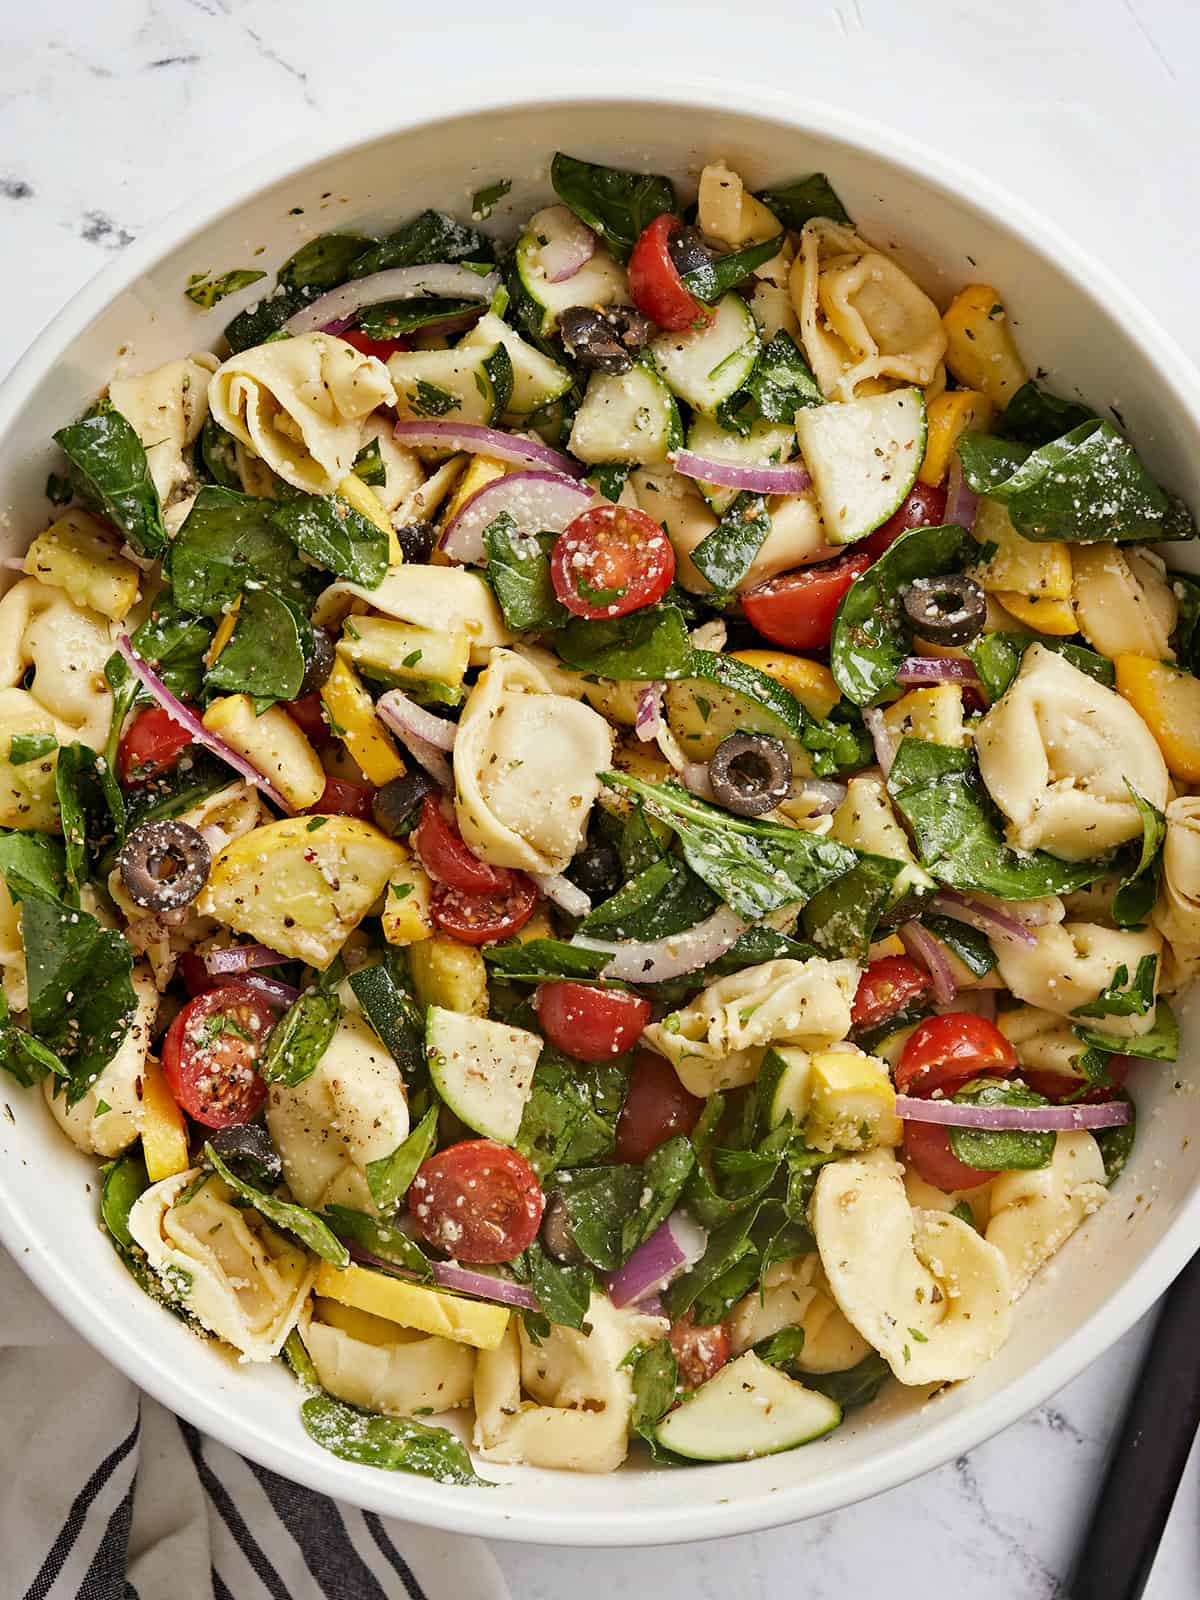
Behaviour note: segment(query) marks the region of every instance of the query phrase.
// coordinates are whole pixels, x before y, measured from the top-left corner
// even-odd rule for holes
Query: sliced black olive
[[[265,1127],[256,1123],[246,1123],[215,1130],[208,1137],[208,1141],[223,1160],[230,1164],[243,1162],[252,1164],[255,1176],[260,1182],[260,1186],[272,1187],[280,1182],[283,1176],[281,1160]]]
[[[546,1204],[540,1230],[540,1242],[548,1254],[558,1263],[568,1266],[582,1265],[586,1258],[574,1238],[568,1206],[561,1191],[550,1194]]]
[[[698,230],[692,227],[682,227],[671,235],[667,247],[670,258],[680,276],[704,266],[712,259],[712,253],[705,244]]]
[[[436,792],[438,787],[433,778],[420,769],[414,769],[386,783],[376,791],[372,803],[372,815],[377,826],[391,837],[407,835],[416,819],[416,813],[427,795]]]
[[[785,747],[779,739],[760,733],[743,733],[729,736],[717,748],[708,763],[709,779],[716,802],[738,815],[757,816],[771,810],[789,795],[792,781],[792,764]]]
[[[437,530],[431,521],[418,521],[395,529],[396,536],[405,560],[416,563],[424,563],[428,561],[435,547],[437,540]]]
[[[135,903],[158,914],[179,909],[194,900],[206,883],[211,865],[211,854],[208,844],[194,827],[177,820],[160,820],[147,823],[136,829],[126,841],[118,857],[118,864],[125,887]]]
[[[329,635],[321,628],[315,626],[312,630],[312,650],[306,662],[305,669],[299,692],[302,697],[318,690],[327,682],[335,663],[335,650]]]
[[[986,595],[977,582],[963,574],[916,579],[903,593],[904,609],[915,633],[932,643],[959,647],[973,639],[983,630],[987,612]]]
[[[620,887],[623,875],[620,855],[612,844],[597,840],[588,844],[574,859],[568,873],[571,880],[595,902],[608,898]]]

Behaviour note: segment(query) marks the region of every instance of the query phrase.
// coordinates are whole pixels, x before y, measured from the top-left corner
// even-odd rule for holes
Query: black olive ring
[[[708,762],[709,779],[715,801],[730,811],[742,816],[758,816],[774,808],[790,795],[793,772],[791,760],[782,741],[772,736],[760,733],[739,733],[727,737],[717,748]]]
[[[986,595],[978,583],[963,574],[950,576],[921,578],[911,583],[903,593],[903,606],[914,631],[929,642],[949,646],[960,646],[973,640],[983,630],[987,612]]]
[[[136,904],[157,913],[177,910],[192,902],[206,884],[211,864],[211,851],[201,834],[189,824],[175,820],[159,820],[146,823],[129,836],[118,857],[118,865],[126,889]]]

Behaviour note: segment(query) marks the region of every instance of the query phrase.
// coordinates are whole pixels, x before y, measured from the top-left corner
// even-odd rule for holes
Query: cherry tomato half
[[[641,1050],[636,1058],[626,1099],[617,1125],[615,1151],[617,1162],[641,1164],[656,1149],[677,1133],[690,1134],[698,1121],[704,1103],[684,1088],[670,1063],[665,1058],[650,1050]]]
[[[971,1012],[954,1012],[929,1018],[919,1024],[906,1042],[894,1075],[897,1093],[926,1097],[940,1089],[950,1092],[969,1079],[981,1075],[1002,1076],[1012,1072],[1017,1063],[1015,1048],[993,1023]]]
[[[479,895],[505,888],[511,875],[509,869],[494,867],[478,858],[463,841],[450,804],[438,795],[429,795],[423,800],[420,820],[413,834],[413,843],[425,869],[434,880],[467,895]]]
[[[418,1233],[430,1244],[465,1263],[492,1264],[510,1261],[533,1242],[540,1225],[546,1199],[531,1165],[519,1152],[485,1138],[455,1144],[421,1164],[408,1192],[408,1206]]]
[[[327,777],[325,788],[319,800],[306,810],[311,814],[343,815],[371,821],[374,789],[350,781]]]
[[[653,1010],[649,1001],[631,993],[567,981],[543,983],[536,992],[535,1004],[543,1032],[553,1045],[565,1053],[587,1062],[604,1062],[632,1048],[650,1019]]]
[[[181,1010],[170,1026],[163,1042],[162,1067],[170,1091],[184,1112],[209,1128],[221,1128],[250,1121],[261,1106],[268,1090],[256,1067],[278,1015],[266,999],[248,984],[234,981],[200,994]]]
[[[927,485],[918,481],[894,514],[862,542],[862,546],[874,560],[882,555],[902,533],[918,527],[943,525],[945,519],[947,493],[944,487]]]
[[[283,703],[282,708],[297,724],[309,740],[317,746],[331,741],[331,731],[323,716],[321,696],[316,691],[292,701]]]
[[[473,895],[439,882],[434,884],[431,900],[431,914],[434,921],[442,930],[464,944],[479,945],[501,941],[512,936],[522,928],[532,915],[538,900],[537,888],[525,874],[504,869],[507,877],[500,887]]]
[[[182,754],[194,741],[191,733],[172,719],[162,707],[152,706],[139,712],[123,735],[118,751],[118,770],[121,781],[127,785],[151,779],[173,769]]]
[[[349,329],[337,336],[363,354],[386,362],[389,357],[398,352],[405,352],[411,349],[411,343],[405,338],[376,339],[357,329]]]
[[[742,608],[750,624],[769,641],[790,649],[804,651],[826,649],[829,645],[834,621],[839,604],[852,583],[868,569],[872,558],[865,551],[852,551],[832,562],[800,569],[777,577],[742,596]]]
[[[960,1161],[953,1151],[948,1130],[945,1126],[908,1121],[904,1127],[904,1153],[924,1180],[937,1188],[947,1192],[977,1187],[996,1176],[996,1172],[979,1169]]]
[[[671,258],[668,247],[674,235],[684,227],[681,219],[669,213],[662,213],[645,228],[633,247],[627,269],[629,291],[635,305],[663,329],[679,331],[710,322],[715,314],[689,291]]]
[[[693,1323],[692,1313],[688,1312],[670,1328],[669,1339],[677,1364],[680,1384],[685,1389],[695,1389],[714,1375],[730,1358],[730,1339],[724,1325],[719,1323],[708,1327],[698,1327]]]
[[[664,530],[646,512],[607,503],[579,515],[558,536],[551,556],[551,576],[555,593],[564,606],[575,615],[592,620],[622,616],[658,601],[667,590],[675,574],[675,552]]]
[[[870,963],[859,982],[852,1007],[852,1025],[857,1028],[873,1027],[906,1008],[930,990],[932,980],[928,973],[906,956],[889,956]]]

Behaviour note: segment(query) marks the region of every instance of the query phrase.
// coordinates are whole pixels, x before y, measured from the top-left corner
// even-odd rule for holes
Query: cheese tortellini
[[[316,494],[331,494],[350,470],[362,444],[364,420],[381,405],[395,403],[395,391],[385,366],[373,357],[363,356],[345,341],[323,333],[309,333],[240,351],[223,363],[212,376],[208,391],[209,404],[215,420],[295,489]]]
[[[1016,848],[1029,851],[1042,848],[1067,861],[1094,858],[1142,834],[1142,821],[1127,784],[1160,810],[1167,802],[1168,772],[1157,742],[1132,706],[1054,652],[1036,643],[1027,650],[1018,677],[977,726],[975,741],[983,783],[1008,820],[1007,839]]]
[[[1008,1264],[1014,1300],[1023,1293],[1037,1272],[1091,1213],[1108,1200],[1102,1155],[1095,1139],[1086,1130],[1058,1134],[1051,1163],[1042,1169],[1002,1172],[992,1183],[990,1217],[986,1229],[986,1241],[1000,1251]]]
[[[376,1209],[365,1174],[368,1163],[388,1157],[409,1134],[409,1112],[399,1069],[367,1024],[354,1012],[343,1015],[331,1040],[314,1071],[294,1088],[277,1082],[271,1085],[266,1115],[269,1132],[282,1159],[288,1187],[297,1200],[312,1208],[337,1203],[374,1214]]]
[[[23,943],[21,937],[18,905],[13,901],[4,882],[0,879],[0,991],[11,1013],[25,1011],[28,1001],[26,967]]]
[[[80,741],[102,751],[111,722],[112,698],[103,669],[113,650],[111,626],[101,615],[75,607],[63,591],[28,577],[15,584],[0,600],[0,690],[18,688],[57,724],[60,742]],[[32,681],[25,682],[32,668]]]
[[[851,1027],[851,1008],[859,973],[854,961],[813,958],[803,961],[779,958],[722,978],[702,990],[686,1007],[645,1028],[643,1041],[670,1060],[687,1091],[701,1097],[752,1082],[757,1078],[767,1044],[780,1043],[817,1051],[844,1040]]]
[[[853,399],[860,384],[883,378],[924,386],[945,384],[941,363],[948,343],[937,306],[891,258],[879,252],[848,227],[827,219],[812,219],[803,228],[799,255],[791,270],[790,287],[807,358],[826,398],[842,401]]]
[[[973,1376],[1004,1345],[1011,1323],[1011,1283],[1008,1263],[999,1249],[985,1241],[970,1224],[944,1211],[912,1210],[905,1192],[902,1167],[889,1152],[879,1150],[823,1167],[815,1188],[810,1215],[822,1263],[834,1298],[844,1315],[868,1343],[882,1355],[902,1384],[915,1385],[953,1381]]]
[[[184,451],[196,440],[208,415],[208,384],[219,363],[211,353],[201,352],[166,364],[146,374],[113,380],[108,393],[115,409],[130,423],[145,449],[148,468],[160,500],[169,532],[178,530],[190,509],[197,485]]]
[[[1172,801],[1166,810],[1167,828],[1162,857],[1163,871],[1162,889],[1154,914],[1154,923],[1171,946],[1177,962],[1189,965],[1200,960],[1200,796],[1185,796]]]
[[[143,1251],[168,1296],[181,1304],[203,1327],[238,1350],[246,1361],[266,1361],[275,1357],[298,1320],[315,1278],[317,1266],[307,1252],[270,1226],[255,1209],[234,1205],[232,1192],[217,1176],[192,1169],[152,1185],[135,1201],[128,1218],[129,1232]]]
[[[137,1007],[131,1025],[112,1059],[107,1063],[89,1089],[70,1107],[58,1079],[48,1076],[41,1087],[50,1110],[63,1132],[82,1150],[106,1157],[116,1156],[138,1138],[142,1122],[141,1076],[149,1050],[159,999],[152,972],[140,961],[131,970]]]
[[[324,1389],[350,1404],[369,1410],[399,1415],[428,1410],[436,1413],[471,1403],[477,1353],[472,1347],[453,1340],[427,1335],[375,1315],[319,1298],[302,1336]]]
[[[338,623],[351,613],[371,609],[387,617],[439,632],[466,633],[471,643],[471,665],[486,666],[494,649],[513,643],[513,634],[507,629],[493,591],[479,574],[460,567],[408,565],[392,570],[374,590],[347,582],[332,583],[318,598],[313,614],[313,623],[324,628]]]
[[[1092,923],[1066,921],[1037,928],[1035,944],[1006,939],[995,940],[998,968],[1006,986],[1019,1000],[1064,1017],[1095,1001],[1102,990],[1112,982],[1119,967],[1125,967],[1127,980],[1132,981],[1143,958],[1157,957],[1155,992],[1161,963],[1163,938],[1156,929],[1119,930]],[[1156,1007],[1152,1004],[1144,1016],[1107,1016],[1092,1020],[1089,1025],[1120,1037],[1133,1037],[1152,1030]]]
[[[468,697],[458,727],[454,753],[457,821],[464,840],[481,858],[493,865],[540,873],[561,873],[581,845],[600,785],[598,775],[611,760],[612,736],[607,722],[589,706],[554,691],[538,668],[512,651],[496,651]]]
[[[1136,654],[1174,661],[1170,638],[1177,622],[1178,605],[1165,574],[1165,562],[1149,549],[1105,544],[1072,546],[1074,608],[1080,631],[1093,648],[1111,658],[1124,654]]]
[[[556,1325],[542,1343],[534,1345],[523,1325],[512,1319],[499,1347],[477,1355],[474,1395],[476,1415],[474,1442],[482,1458],[493,1461],[592,1472],[615,1471],[626,1458],[633,1397],[632,1379],[623,1359],[636,1344],[653,1342],[668,1332],[665,1320],[632,1310],[616,1309],[605,1296],[593,1293],[586,1319],[587,1333]]]
[[[844,1371],[868,1356],[871,1347],[847,1320],[834,1301],[816,1252],[785,1262],[778,1263],[766,1274],[761,1292],[756,1288],[738,1302],[731,1312],[728,1323],[732,1353],[736,1356],[786,1327],[800,1327],[805,1341],[793,1361],[802,1371],[816,1373]]]

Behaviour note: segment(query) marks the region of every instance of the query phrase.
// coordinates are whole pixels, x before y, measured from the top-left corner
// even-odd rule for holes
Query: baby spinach
[[[681,275],[684,285],[695,298],[708,304],[715,304],[721,296],[741,283],[758,267],[778,254],[786,235],[782,232],[766,241],[754,243],[724,255],[712,257],[697,267]]]
[[[664,1223],[674,1210],[695,1165],[695,1153],[688,1138],[679,1133],[658,1146],[645,1160],[642,1170],[642,1188],[637,1209],[625,1218],[621,1232],[621,1254],[624,1262]]]
[[[1194,675],[1200,675],[1200,577],[1176,571],[1169,571],[1167,575],[1178,604],[1178,620],[1175,633],[1175,648],[1179,666]]]
[[[536,982],[558,979],[568,979],[587,982],[595,979],[611,959],[610,953],[585,949],[558,939],[544,938],[524,942],[516,941],[484,946],[482,953],[495,975],[509,982],[519,981]]]
[[[1024,852],[1014,850],[1004,842],[994,806],[979,776],[973,753],[907,737],[902,740],[887,781],[888,791],[914,838],[922,865],[942,883],[963,890],[977,890],[1006,899],[1029,899],[1051,894],[1066,894],[1093,881],[1109,870],[1108,858],[1081,862],[1066,862],[1044,851]]]
[[[1147,800],[1126,780],[1127,787],[1141,818],[1143,835],[1138,857],[1131,870],[1124,875],[1114,895],[1112,906],[1113,921],[1119,927],[1136,927],[1146,924],[1157,899],[1162,870],[1161,854],[1167,827],[1165,816]]]
[[[140,1149],[136,1147],[111,1163],[105,1170],[100,1201],[101,1218],[115,1245],[124,1251],[136,1249],[135,1242],[129,1230],[128,1219],[133,1206],[149,1186],[149,1179]]]
[[[541,632],[560,627],[569,620],[569,613],[556,596],[550,573],[550,559],[556,537],[553,533],[523,534],[510,513],[502,512],[485,529],[483,537],[488,559],[485,575],[496,596],[509,628],[517,632]]]
[[[353,1408],[325,1393],[305,1400],[300,1408],[303,1426],[313,1441],[340,1459],[385,1470],[407,1472],[432,1479],[439,1483],[478,1487],[495,1486],[475,1473],[467,1449],[451,1431],[407,1418],[372,1413]]]
[[[901,535],[850,587],[840,604],[834,624],[830,648],[830,667],[837,684],[848,699],[860,706],[873,704],[895,686],[896,673],[912,646],[912,630],[902,603],[903,590],[914,580],[960,572],[978,556],[978,545],[962,527],[951,525],[917,528]]]
[[[1112,662],[1104,656],[1085,647],[1061,638],[1017,631],[1002,631],[980,635],[965,647],[990,701],[994,704],[1009,687],[1019,671],[1026,651],[1035,643],[1062,655],[1077,668],[1108,688],[1115,682],[1115,670]]]
[[[404,1141],[388,1156],[369,1162],[365,1170],[372,1199],[381,1213],[388,1214],[394,1211],[406,1195],[418,1169],[436,1147],[438,1132],[438,1107],[433,1105]]]
[[[1078,1007],[1071,1012],[1071,1016],[1100,1019],[1112,1016],[1145,1016],[1155,1004],[1155,986],[1158,958],[1156,954],[1147,954],[1139,961],[1132,983],[1125,963],[1117,966],[1110,981],[1100,992],[1095,1000]]]
[[[297,618],[288,603],[266,589],[246,589],[232,634],[207,674],[206,688],[229,694],[244,693],[259,702],[290,701],[298,696],[305,671],[305,657]]]
[[[255,501],[257,505],[273,507],[272,520],[294,543],[302,553],[340,578],[370,588],[376,587],[387,573],[389,542],[386,532],[364,517],[339,496],[294,494],[279,502]]]
[[[630,880],[616,894],[593,909],[580,924],[579,932],[598,939],[656,940],[680,933],[701,921],[715,909],[718,900],[701,879],[677,857],[669,855],[659,858]]]
[[[891,904],[895,880],[901,871],[901,862],[870,854],[861,854],[855,865],[844,875],[815,894],[801,911],[801,922],[808,940],[825,956],[850,958],[866,966],[869,948],[880,920]]]
[[[591,1264],[603,1271],[615,1271],[624,1263],[623,1232],[626,1219],[637,1210],[643,1185],[641,1167],[626,1164],[575,1168],[558,1172],[554,1186],[566,1206],[571,1235],[579,1249]]]
[[[135,787],[126,796],[126,833],[147,822],[178,817],[203,800],[230,786],[230,768],[219,758],[202,749],[193,747],[170,772]],[[111,870],[107,854],[99,866],[101,871]]]
[[[236,439],[210,416],[203,423],[200,434],[193,447],[193,459],[196,476],[202,481],[237,490],[241,490],[241,478],[237,466]]]
[[[669,1339],[664,1339],[647,1347],[635,1349],[632,1367],[633,1404],[630,1421],[632,1431],[656,1449],[654,1428],[676,1402],[678,1390],[678,1367]]]
[[[158,494],[151,476],[144,447],[132,425],[107,401],[77,422],[54,433],[54,438],[68,458],[70,479],[80,500],[115,526],[138,553],[149,558],[162,555],[168,542]]]
[[[125,805],[123,795],[105,759],[85,744],[73,742],[60,750],[55,772],[55,785],[63,836],[66,873],[72,904],[78,904],[79,891],[88,880],[89,857],[124,831]]]
[[[1115,1097],[1128,1105],[1130,1109],[1130,1120],[1123,1125],[1094,1131],[1093,1135],[1100,1149],[1104,1168],[1106,1186],[1111,1187],[1124,1169],[1132,1153],[1136,1138],[1136,1107],[1128,1093],[1123,1091]]]
[[[676,679],[688,675],[692,652],[686,621],[679,607],[665,603],[642,608],[623,617],[595,620],[573,618],[556,636],[555,644],[563,663],[571,669],[610,679],[651,681]]]
[[[53,900],[61,897],[66,873],[64,850],[61,841],[51,835],[29,831],[0,829],[0,875],[14,900],[39,895]]]
[[[1150,1031],[1132,1037],[1107,1033],[1097,1028],[1078,1024],[1073,1030],[1077,1037],[1092,1048],[1113,1054],[1130,1053],[1138,1057],[1171,1062],[1177,1061],[1179,1049],[1179,1024],[1174,1010],[1165,999],[1161,998],[1156,1001],[1154,1026]]]
[[[552,1325],[581,1329],[584,1325],[594,1285],[593,1271],[586,1265],[567,1266],[553,1260],[536,1239],[511,1265],[518,1280],[529,1285],[538,1299],[540,1312],[526,1313],[526,1328],[538,1343],[548,1336]]]
[[[319,1392],[321,1387],[318,1373],[298,1328],[294,1327],[285,1340],[280,1353],[283,1361],[303,1388],[311,1394]]]
[[[1048,1167],[1053,1157],[1057,1135],[1053,1132],[997,1131],[951,1126],[948,1130],[951,1149],[960,1161],[984,1171],[1031,1170]],[[1048,1104],[1045,1097],[1018,1083],[989,1079],[979,1079],[953,1094],[953,1103],[986,1106],[1038,1107]]]
[[[478,301],[458,300],[441,297],[425,296],[411,299],[387,301],[361,309],[357,317],[357,327],[370,337],[382,340],[398,338],[417,330],[453,319],[478,314],[484,309]]]
[[[421,1088],[428,1080],[423,1013],[398,979],[393,961],[386,959],[359,969],[350,975],[349,982],[368,1022],[396,1063],[410,1091]]]
[[[692,552],[692,562],[720,596],[731,595],[750,570],[760,550],[771,532],[771,519],[764,496],[743,492],[737,495],[713,530],[702,539]]]
[[[774,186],[760,192],[757,197],[770,210],[789,231],[800,231],[808,220],[823,218],[850,225],[852,220],[825,173],[818,172],[782,185]]]
[[[211,1144],[206,1141],[204,1148],[205,1159],[225,1184],[243,1201],[255,1209],[273,1226],[298,1238],[304,1246],[322,1259],[342,1269],[350,1264],[350,1252],[316,1213],[293,1202],[285,1201],[264,1193],[239,1177],[224,1163]]]
[[[169,589],[157,597],[147,618],[134,632],[131,641],[135,650],[156,672],[170,691],[184,701],[195,701],[201,696],[205,667],[204,658],[211,644],[214,629],[207,621],[186,613],[176,604]]]
[[[722,1319],[728,1308],[752,1286],[758,1276],[758,1252],[750,1235],[761,1207],[753,1206],[713,1229],[704,1253],[695,1266],[674,1280],[663,1292],[662,1299],[670,1318],[676,1320],[692,1309],[696,1323],[706,1326]]]
[[[254,269],[233,269],[223,274],[195,273],[189,276],[184,292],[187,298],[204,310],[210,310],[223,299],[265,278],[266,272]]]
[[[320,585],[320,574],[300,560],[294,540],[276,519],[277,504],[216,486],[203,486],[188,516],[173,542],[166,562],[175,606],[190,614],[215,618],[239,595],[250,581],[283,597],[295,600],[307,612]]]
[[[320,1214],[333,1232],[342,1241],[358,1246],[359,1250],[407,1275],[412,1275],[423,1281],[432,1281],[432,1270],[420,1247],[401,1228],[386,1220],[336,1203],[328,1203]]]
[[[511,190],[513,181],[509,178],[503,178],[481,188],[473,194],[471,204],[472,216],[484,221],[499,203]]]
[[[561,1167],[576,1167],[609,1155],[615,1146],[616,1125],[628,1087],[629,1068],[621,1064],[585,1065],[574,1063],[547,1045],[543,1049],[535,1069],[531,1094],[524,1111],[516,1146],[527,1158],[543,1181]]]
[[[28,1087],[48,1076],[68,1077],[67,1070],[54,1052],[29,1032],[12,1022],[6,998],[0,989],[0,1067],[24,1087]]]
[[[269,1037],[267,1049],[259,1065],[260,1075],[269,1083],[279,1083],[287,1087],[295,1087],[306,1080],[315,1070],[334,1036],[342,1015],[341,1001],[333,990],[316,987],[308,990],[297,999],[274,1027]]]
[[[225,336],[232,350],[237,352],[264,342],[279,330],[292,315],[347,279],[353,264],[376,241],[353,233],[329,233],[310,240],[281,266],[277,274],[277,287],[257,303],[236,316],[225,328]]]
[[[16,734],[11,737],[8,754],[8,762],[14,766],[21,766],[40,759],[58,749],[57,740],[53,734],[34,734],[30,735]]]
[[[835,1401],[845,1410],[868,1404],[876,1398],[883,1385],[892,1374],[888,1363],[876,1352],[872,1352],[855,1365],[843,1371],[828,1373],[806,1373],[804,1377],[805,1386],[817,1390]]]
[[[844,699],[833,710],[826,720],[818,722],[806,716],[800,737],[805,749],[809,751],[815,776],[824,777],[857,772],[873,761],[873,743],[864,725],[858,708]]]
[[[760,353],[745,385],[717,408],[717,420],[728,430],[746,435],[755,421],[792,424],[797,409],[824,403],[824,396],[795,342],[785,329],[779,329]]]
[[[349,272],[349,278],[358,279],[393,268],[442,262],[469,262],[492,263],[495,253],[493,243],[486,234],[439,211],[427,208],[397,230],[372,244],[354,259]]]
[[[553,158],[549,177],[557,195],[583,222],[600,236],[616,259],[625,262],[642,231],[661,213],[678,213],[677,197],[671,179],[661,175],[636,173],[589,162],[558,152]]]
[[[996,422],[995,431],[997,436],[1036,448],[1049,443],[1096,417],[1096,413],[1085,405],[1056,396],[1041,388],[1035,380],[1028,380],[1012,397],[1008,405]]]
[[[926,912],[920,917],[925,929],[949,949],[975,977],[982,977],[994,969],[997,963],[995,954],[986,935],[963,922],[947,916]],[[890,1018],[887,1031],[891,1031],[892,1024]]]
[[[787,1326],[755,1343],[753,1347],[754,1352],[765,1364],[780,1367],[796,1375],[795,1360],[802,1352],[805,1340],[805,1333],[802,1326]]]
[[[377,487],[386,484],[387,471],[382,458],[382,452],[379,437],[373,437],[356,455],[352,470],[361,481],[371,486]]]
[[[785,905],[805,901],[854,867],[858,856],[844,845],[804,831],[754,819],[737,818],[695,797],[672,781],[653,785],[625,774],[609,772],[601,780],[610,787],[628,790],[641,798],[648,813],[669,824],[675,830],[688,865],[717,895],[743,917],[756,921]]]

